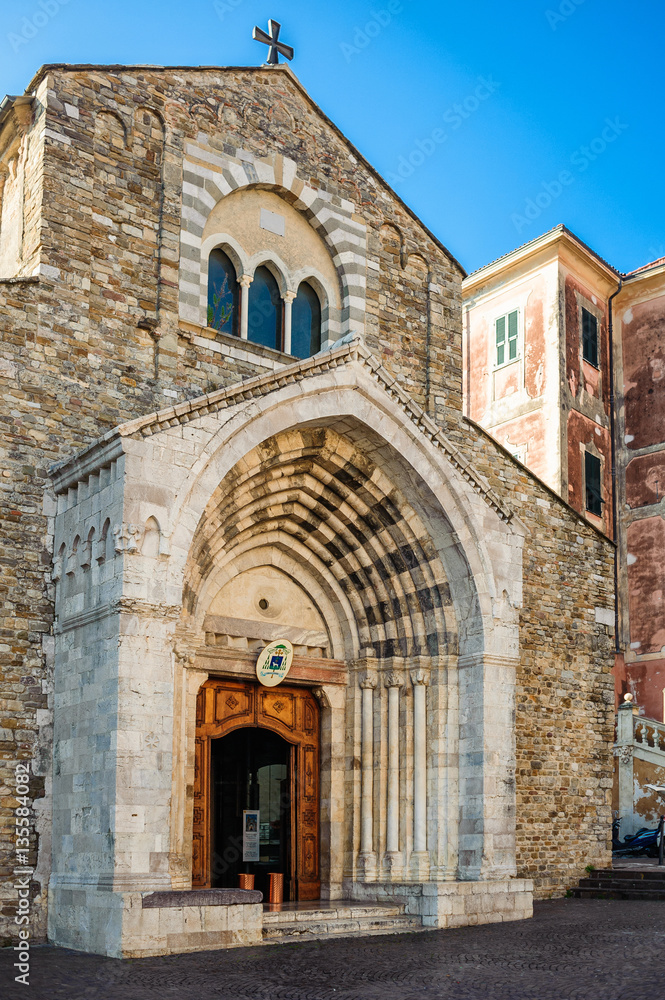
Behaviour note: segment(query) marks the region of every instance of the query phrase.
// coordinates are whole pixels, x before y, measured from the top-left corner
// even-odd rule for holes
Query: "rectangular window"
[[[496,363],[497,367],[517,359],[518,355],[518,311],[516,310],[496,319],[495,324],[496,350]]]
[[[586,496],[585,505],[587,510],[591,513],[598,516],[602,516],[602,506],[603,502],[601,494],[601,464],[600,459],[590,453],[585,451],[585,492]]]
[[[598,368],[598,338],[597,319],[594,315],[584,308],[582,308],[582,337],[583,359]]]

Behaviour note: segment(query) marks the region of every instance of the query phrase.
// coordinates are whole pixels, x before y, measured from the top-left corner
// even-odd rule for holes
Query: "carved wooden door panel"
[[[251,726],[272,730],[293,746],[291,776],[291,822],[292,868],[297,899],[318,899],[320,894],[319,855],[319,838],[320,786],[319,707],[311,693],[305,689],[282,686],[267,688],[248,681],[224,680],[209,680],[202,686],[197,699],[193,828],[193,887],[207,887],[211,885],[211,741],[241,727]]]
[[[319,762],[319,709],[315,699],[310,695],[300,701],[302,738],[298,747],[296,772],[298,809],[297,813],[296,846],[297,898],[303,900],[320,898],[319,857],[319,793],[320,785]]]

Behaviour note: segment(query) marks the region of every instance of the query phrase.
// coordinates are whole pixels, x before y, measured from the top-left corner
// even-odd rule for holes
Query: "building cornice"
[[[615,286],[622,275],[600,257],[580,239],[563,225],[559,225],[540,236],[508,253],[468,275],[463,281],[463,293],[465,297],[471,295],[478,289],[482,288],[499,276],[504,276],[506,271],[524,264],[541,252],[551,248],[553,255],[559,253],[560,246],[564,245],[583,259],[606,280]]]
[[[665,274],[665,262],[652,267],[648,267],[626,275],[623,279],[623,283],[624,287],[630,284],[634,284],[640,281],[661,277]]]

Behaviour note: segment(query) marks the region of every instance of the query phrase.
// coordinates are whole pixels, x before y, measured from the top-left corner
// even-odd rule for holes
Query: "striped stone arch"
[[[184,582],[184,611],[198,620],[227,581],[246,566],[275,566],[298,582],[316,603],[323,618],[331,623],[332,654],[345,659],[370,649],[379,658],[457,654],[457,628],[449,582],[427,526],[392,477],[368,456],[367,448],[329,426],[295,429],[275,435],[257,446],[229,471],[210,499],[193,539]]]
[[[179,315],[182,320],[201,326],[206,326],[207,284],[202,240],[206,221],[214,206],[227,195],[242,188],[260,187],[280,195],[305,216],[327,246],[340,280],[342,292],[341,335],[354,331],[363,334],[365,325],[366,259],[367,245],[366,225],[354,219],[355,207],[352,203],[313,189],[298,176],[296,162],[280,156],[263,161],[238,148],[233,155],[219,154],[206,146],[187,143],[183,165],[183,183],[179,296]]]

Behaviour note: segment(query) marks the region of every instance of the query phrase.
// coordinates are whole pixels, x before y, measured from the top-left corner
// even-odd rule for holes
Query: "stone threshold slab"
[[[189,906],[201,907],[210,906],[225,906],[255,904],[263,902],[263,894],[257,890],[225,889],[201,889],[197,890],[176,890],[155,892],[143,897],[142,902],[142,908],[167,908]]]

